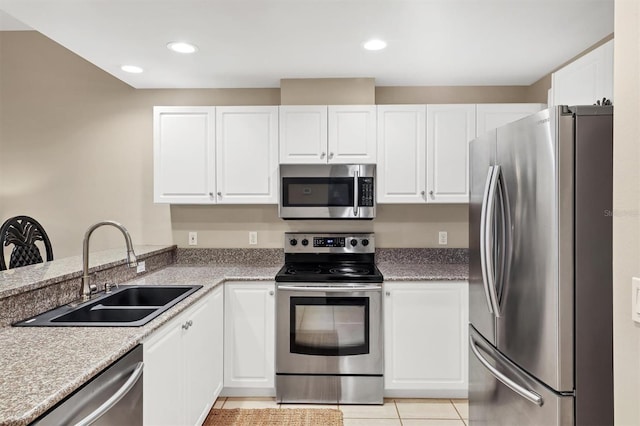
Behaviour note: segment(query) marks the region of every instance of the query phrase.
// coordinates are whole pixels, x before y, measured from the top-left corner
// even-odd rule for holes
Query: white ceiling
[[[15,29],[16,20],[38,31],[135,88],[278,87],[282,78],[374,77],[377,85],[529,85],[614,31],[613,0],[0,0],[0,8],[11,16],[0,15],[0,29]],[[190,41],[200,48],[196,54],[187,56],[169,51],[165,45],[171,41]],[[386,40],[389,46],[383,51],[371,52],[362,49],[362,42],[374,37]],[[122,64],[135,64],[145,69],[144,74],[134,75],[119,70]]]

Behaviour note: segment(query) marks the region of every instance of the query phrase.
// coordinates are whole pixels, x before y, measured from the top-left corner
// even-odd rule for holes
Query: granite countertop
[[[451,281],[468,280],[468,264],[464,263],[437,264],[423,263],[424,264],[415,263],[380,262],[376,264],[382,273],[385,281],[426,281],[434,280]]]
[[[273,262],[257,263],[251,261],[251,265],[230,263],[209,265],[173,265],[125,283],[137,285],[195,284],[204,287],[143,327],[0,327],[0,425],[26,425],[35,419],[141,342],[157,329],[222,283],[229,280],[253,280],[266,281],[273,280],[282,263]],[[446,264],[432,263],[405,263],[396,259],[379,262],[378,266],[387,281],[436,280],[465,280],[469,276],[467,263]],[[34,288],[81,270],[81,259],[60,260],[60,265],[47,264],[35,265],[23,273],[34,281]],[[27,290],[24,274],[21,278],[5,272],[2,276],[0,296]],[[116,263],[122,261],[122,251],[116,250],[101,256],[95,256],[95,265],[101,262]],[[136,246],[136,253],[158,252],[159,246]]]
[[[35,419],[141,342],[150,334],[226,280],[272,280],[280,266],[260,266],[226,265],[217,267],[199,266],[171,266],[127,283],[145,285],[176,284],[191,284],[204,285],[201,289],[146,325],[138,327],[0,327],[0,425],[26,425]]]
[[[6,270],[0,272],[0,298],[7,297],[20,293],[44,287],[53,283],[82,276],[83,264],[82,256],[73,256],[47,262]],[[122,248],[93,252],[89,255],[89,266],[91,273],[99,269],[103,269],[126,263],[126,250]],[[148,254],[157,254],[174,250],[176,246],[135,245],[134,250],[137,257],[142,261]]]

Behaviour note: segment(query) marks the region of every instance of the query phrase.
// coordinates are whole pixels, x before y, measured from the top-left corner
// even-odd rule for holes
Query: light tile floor
[[[235,408],[333,408],[342,410],[344,421],[344,426],[468,426],[468,401],[461,399],[385,399],[384,405],[328,405],[280,404],[276,403],[274,398],[227,398],[221,397],[216,401],[214,408],[230,409]]]

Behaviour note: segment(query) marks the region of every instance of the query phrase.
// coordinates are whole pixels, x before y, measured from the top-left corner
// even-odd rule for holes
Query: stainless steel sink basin
[[[110,293],[103,293],[91,300],[75,306],[65,305],[26,320],[13,324],[15,326],[108,326],[128,327],[144,325],[196,291],[203,286],[198,286],[156,286],[150,285],[148,286],[122,286],[117,290]]]

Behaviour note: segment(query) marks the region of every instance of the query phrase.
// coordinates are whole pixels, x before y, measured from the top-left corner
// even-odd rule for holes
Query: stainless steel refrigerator
[[[469,243],[470,247],[469,404],[470,425],[512,426],[583,425],[613,425],[612,290],[612,228],[613,106],[560,106],[545,110],[493,131],[470,142],[470,169]]]

